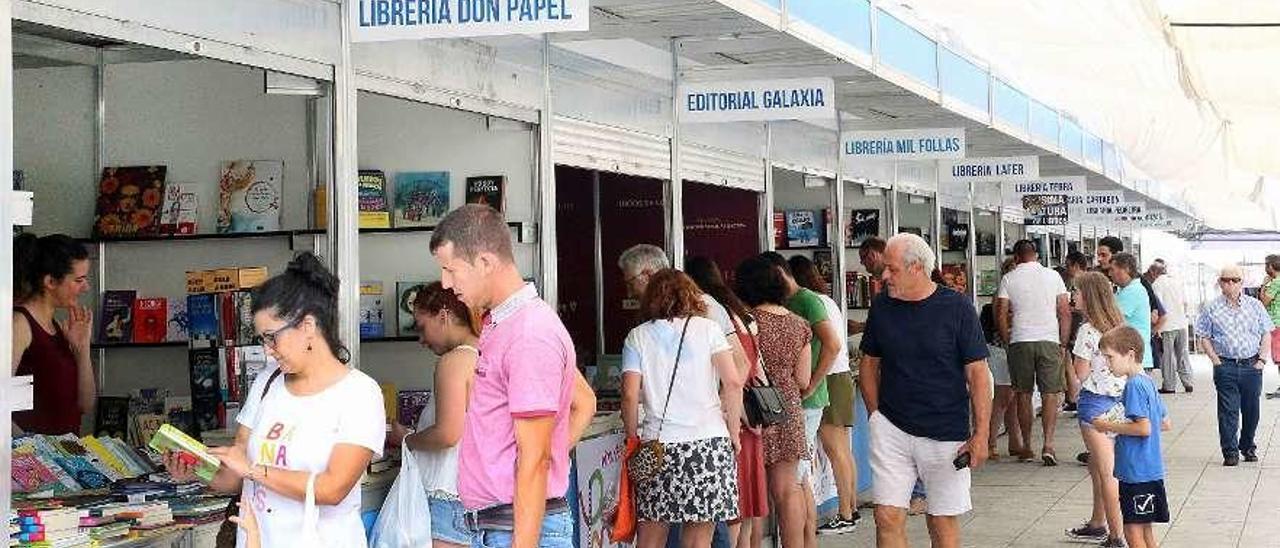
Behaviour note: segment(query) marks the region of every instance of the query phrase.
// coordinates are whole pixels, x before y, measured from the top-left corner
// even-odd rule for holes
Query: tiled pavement
[[[1276,427],[1280,416],[1280,400],[1263,400],[1258,436],[1260,463],[1242,463],[1238,468],[1223,468],[1217,441],[1216,403],[1209,362],[1195,356],[1197,391],[1165,396],[1174,428],[1164,436],[1164,451],[1172,523],[1156,527],[1157,537],[1165,548],[1280,547],[1280,433]],[[963,517],[962,545],[969,547],[1017,547],[1090,546],[1066,538],[1062,531],[1087,519],[1090,509],[1090,485],[1086,468],[1073,460],[1083,446],[1074,417],[1062,417],[1057,428],[1057,453],[1063,464],[1053,468],[1006,461],[989,464],[974,475],[974,511]],[[874,546],[874,524],[869,509],[863,509],[864,520],[855,534],[821,538],[821,548]],[[910,546],[929,546],[924,516],[909,518]],[[1273,367],[1264,376],[1264,390],[1273,390],[1280,382]],[[1033,431],[1034,447],[1039,449],[1039,425]]]

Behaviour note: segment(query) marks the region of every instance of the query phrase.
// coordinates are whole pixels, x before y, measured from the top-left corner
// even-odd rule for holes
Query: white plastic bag
[[[430,510],[427,493],[421,481],[421,477],[415,457],[409,449],[405,447],[399,474],[389,491],[373,528],[369,544],[370,548],[428,548],[432,547]]]
[[[318,526],[319,512],[315,499],[315,487],[316,473],[309,474],[305,492],[303,522],[300,546],[311,546],[316,547],[326,545],[321,539]]]

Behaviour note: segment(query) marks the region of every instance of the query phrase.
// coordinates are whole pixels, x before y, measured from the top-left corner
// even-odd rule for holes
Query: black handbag
[[[754,334],[752,338],[756,345],[757,351],[757,366],[760,374],[748,379],[743,389],[743,401],[744,413],[749,425],[757,428],[775,425],[783,421],[785,417],[782,394],[769,380],[767,372],[764,367],[764,355]]]
[[[627,462],[628,474],[631,480],[635,483],[647,482],[657,477],[663,468],[664,460],[664,448],[660,441],[660,435],[672,394],[685,338],[690,321],[686,319],[682,332],[664,406],[663,415],[659,420],[658,435],[652,440],[642,442]]]

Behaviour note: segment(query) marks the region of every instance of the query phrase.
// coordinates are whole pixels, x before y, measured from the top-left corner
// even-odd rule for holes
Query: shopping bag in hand
[[[422,482],[416,459],[410,450],[406,447],[403,453],[399,475],[390,489],[373,528],[369,544],[370,548],[428,548],[432,547],[430,511],[428,497]]]
[[[629,437],[627,441],[622,461],[618,485],[619,491],[616,512],[613,517],[610,539],[615,543],[629,543],[634,540],[637,526],[637,519],[634,490],[630,478],[627,463],[640,445],[639,437]]]

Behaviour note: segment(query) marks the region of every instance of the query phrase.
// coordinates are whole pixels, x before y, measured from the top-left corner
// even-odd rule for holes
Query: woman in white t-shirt
[[[421,342],[440,358],[435,368],[433,388],[434,401],[424,408],[413,431],[398,423],[392,427],[393,443],[402,439],[417,461],[427,493],[431,517],[431,536],[436,548],[459,548],[471,545],[472,536],[465,523],[465,511],[458,494],[458,445],[463,432],[465,415],[478,357],[479,322],[466,305],[459,300],[452,290],[443,288],[440,282],[432,282],[419,291],[413,303],[415,324],[419,332]]]
[[[1099,416],[1116,414],[1123,419],[1123,406],[1120,401],[1126,380],[1112,374],[1098,344],[1103,334],[1115,327],[1125,325],[1124,317],[1118,307],[1108,279],[1100,273],[1091,272],[1079,275],[1075,281],[1075,303],[1086,319],[1079,329],[1073,351],[1075,373],[1082,381],[1078,404],[1078,415],[1081,432],[1090,456],[1088,465],[1092,483],[1093,506],[1090,521],[1068,530],[1067,535],[1073,538],[1110,542],[1106,546],[1124,546],[1120,539],[1124,529],[1119,501],[1118,483],[1113,473],[1115,459],[1114,438],[1095,429],[1091,423]]]
[[[735,520],[740,516],[735,452],[738,445],[743,384],[724,334],[716,323],[704,317],[705,307],[699,289],[687,275],[667,268],[652,276],[641,301],[640,313],[643,323],[630,332],[623,347],[622,415],[627,435],[647,441],[658,440],[664,448],[663,467],[655,478],[635,485],[639,548],[659,548],[665,545],[669,524],[682,523],[681,539],[684,546],[710,546],[715,523]]]
[[[323,547],[365,547],[365,533],[360,517],[360,478],[373,457],[382,453],[385,436],[385,414],[379,385],[365,374],[346,365],[348,353],[337,336],[337,279],[309,251],[295,258],[284,273],[272,278],[253,291],[254,326],[270,356],[280,365],[259,374],[236,421],[240,424],[234,446],[209,450],[222,461],[211,488],[227,493],[243,490],[242,499],[251,509],[258,524],[263,547],[291,546],[306,538],[319,538]],[[318,516],[315,531],[304,531],[304,499],[312,475]],[[192,479],[191,469],[171,453],[165,456],[166,465],[177,480]],[[242,534],[237,546],[247,545]]]

